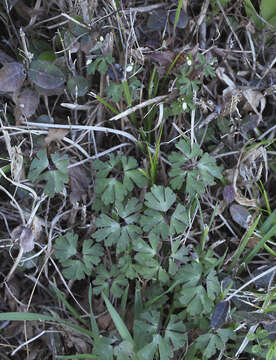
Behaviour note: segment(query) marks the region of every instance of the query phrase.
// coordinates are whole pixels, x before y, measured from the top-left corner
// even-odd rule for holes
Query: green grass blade
[[[87,330],[82,327],[61,319],[46,315],[33,313],[17,312],[7,312],[3,313],[0,313],[0,321],[6,320],[15,321],[49,321],[62,324],[79,332],[90,337],[94,336],[93,335],[91,331]]]
[[[123,82],[122,80],[122,84],[124,91],[125,97],[127,104],[128,107],[132,107],[132,101],[130,92],[129,88],[128,83],[125,79]],[[137,128],[137,122],[136,117],[134,113],[131,113],[130,116],[131,122],[132,120],[132,125],[136,126]]]
[[[79,314],[69,303],[62,294],[59,290],[59,289],[52,285],[52,289],[53,289],[56,295],[70,312],[71,312],[74,317],[76,318],[83,324],[87,327],[88,327],[88,324],[86,322]]]
[[[174,24],[173,27],[174,27],[174,31],[175,31],[177,23],[178,23],[179,19],[182,6],[183,0],[179,0],[175,16]]]
[[[93,292],[91,284],[89,286],[89,291],[88,298],[90,310],[90,319],[91,327],[93,335],[93,338],[94,340],[99,337],[99,329],[93,312],[92,303],[92,298]]]
[[[102,295],[102,296],[105,302],[106,306],[113,321],[116,328],[120,335],[123,340],[127,340],[128,341],[132,344],[134,344],[134,342],[131,335],[123,321],[118,313],[106,296],[103,292]]]
[[[270,228],[274,225],[276,225],[276,208],[271,214],[264,222],[260,228],[260,232],[264,234],[268,232]]]
[[[98,95],[96,95],[95,98],[101,103],[114,113],[117,115],[119,114],[119,112],[115,107],[110,104],[105,100]]]
[[[236,265],[242,253],[246,246],[258,223],[260,219],[261,215],[258,216],[258,217],[248,230],[244,236],[238,249],[237,250],[232,262],[231,266],[229,268],[229,272],[231,272]]]
[[[180,284],[182,280],[179,280],[175,281],[171,287],[167,290],[161,294],[150,300],[145,304],[145,308],[149,308],[150,306],[161,298],[165,295],[173,290],[176,286]]]
[[[128,297],[129,285],[130,284],[128,284],[124,291],[124,293],[122,297],[121,305],[121,309],[123,316],[124,320],[126,316],[126,306]]]
[[[275,236],[276,232],[276,225],[274,225],[263,237],[259,242],[251,251],[246,257],[243,262],[245,265],[246,267],[248,264],[251,260],[264,246],[264,245],[271,237]]]

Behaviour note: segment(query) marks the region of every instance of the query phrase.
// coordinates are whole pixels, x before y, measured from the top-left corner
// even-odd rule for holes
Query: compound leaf
[[[166,220],[164,216],[159,212],[155,210],[149,209],[147,209],[141,217],[140,220],[140,224],[145,232],[153,233],[157,235],[157,236],[161,236],[164,240],[168,237],[169,233],[169,226],[166,222]]]
[[[167,212],[174,203],[176,199],[176,196],[170,188],[161,186],[153,185],[150,193],[146,193],[145,198],[145,205],[149,208],[159,211],[163,212]]]
[[[42,149],[37,153],[35,158],[32,161],[30,167],[28,176],[31,181],[33,182],[37,180],[39,176],[44,170],[48,168],[49,163],[47,155],[46,149]]]
[[[61,261],[61,262],[66,260],[77,253],[77,249],[78,235],[71,232],[69,232],[62,236],[58,237],[55,241],[55,257]]]
[[[165,339],[167,339],[168,343],[171,342],[175,351],[185,346],[187,339],[186,331],[187,331],[186,327],[182,320],[179,320],[179,317],[175,315],[172,315],[165,331]]]
[[[189,217],[188,212],[184,206],[182,204],[178,203],[176,208],[174,212],[171,217],[170,226],[170,235],[172,236],[175,234],[180,234],[184,232],[187,227],[189,223]]]
[[[208,154],[204,152],[204,154],[198,163],[198,168],[201,175],[205,183],[211,185],[214,177],[217,178],[221,179],[222,177],[221,169],[216,165],[216,160]]]
[[[80,260],[68,259],[69,260],[65,260],[62,264],[64,268],[62,272],[65,277],[69,280],[81,280],[85,278],[85,275],[91,275],[91,269],[87,269],[85,265]]]
[[[209,272],[209,273],[206,280],[207,292],[209,299],[214,300],[215,300],[216,296],[220,293],[221,289],[219,281],[216,275],[216,271],[214,269]]]
[[[124,186],[129,190],[127,191],[132,191],[133,189],[133,183],[135,183],[138,187],[142,188],[143,187],[147,184],[147,180],[145,176],[137,169],[138,165],[138,164],[135,158],[131,157],[127,158],[126,156],[123,156],[121,160],[124,172],[124,178],[123,182]]]
[[[101,260],[100,257],[104,255],[104,251],[101,245],[99,244],[94,244],[93,246],[93,241],[90,239],[83,241],[82,253],[83,255],[83,260],[85,265],[87,269],[93,269],[93,266],[99,264]]]

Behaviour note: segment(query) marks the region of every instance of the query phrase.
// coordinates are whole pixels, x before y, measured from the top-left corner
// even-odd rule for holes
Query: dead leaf
[[[97,322],[100,330],[106,330],[110,327],[112,323],[112,319],[109,313],[106,313],[98,317]]]
[[[86,196],[87,198],[89,184],[90,182],[84,169],[80,166],[74,166],[76,167],[71,167],[69,170],[69,175],[71,190],[70,197],[70,201],[73,205],[80,201],[82,199],[85,204],[86,200]]]
[[[19,146],[12,146],[10,150],[11,166],[11,175],[13,180],[19,183],[23,176],[23,156],[21,150]]]
[[[14,241],[14,242],[18,240],[20,241],[20,246],[22,249],[24,254],[25,253],[32,251],[34,247],[34,243],[35,237],[33,233],[31,228],[21,225],[19,225],[12,231],[11,236],[12,241]]]
[[[249,199],[241,195],[241,194],[237,189],[235,196],[235,201],[239,203],[240,205],[250,207],[258,207],[257,203],[255,199]]]
[[[16,100],[16,104],[19,108],[21,112],[21,114],[27,118],[31,117],[35,112],[39,104],[39,97],[38,93],[34,90],[30,88],[25,88],[21,93]]]
[[[25,69],[22,64],[21,64],[17,62],[13,62],[9,63],[5,63],[3,67],[0,70],[0,91],[5,93],[8,92],[14,92],[20,89],[24,82],[26,77],[26,73]]]
[[[237,223],[242,227],[246,229],[248,228],[249,224],[250,221],[252,217],[251,215],[245,207],[235,204],[234,204],[230,206],[230,212],[233,220]]]
[[[46,146],[48,146],[51,142],[56,141],[60,141],[68,134],[69,130],[65,129],[55,128],[51,128],[48,130],[48,134],[45,138],[44,141]]]
[[[161,52],[159,51],[149,54],[145,55],[145,58],[154,61],[156,64],[157,62],[157,69],[159,76],[163,76],[166,72],[176,56],[177,55],[173,52],[168,50],[168,51]]]
[[[256,111],[256,114],[262,113],[266,105],[266,100],[264,95],[259,91],[255,89],[248,89],[243,91],[243,95],[246,99],[248,103],[246,104],[245,105],[245,110],[250,111],[254,110],[255,113]],[[260,111],[258,111],[258,107],[260,106]]]

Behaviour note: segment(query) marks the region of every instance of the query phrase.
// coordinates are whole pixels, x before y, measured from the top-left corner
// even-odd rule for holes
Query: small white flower
[[[191,59],[187,57],[187,65],[190,66],[192,65],[192,60]]]
[[[88,65],[92,63],[92,59],[88,59],[86,62],[86,65]]]
[[[127,64],[126,71],[127,72],[132,72],[133,68],[133,64],[129,64],[128,66]]]
[[[184,112],[187,108],[187,103],[185,102],[183,102],[182,107],[182,108]]]

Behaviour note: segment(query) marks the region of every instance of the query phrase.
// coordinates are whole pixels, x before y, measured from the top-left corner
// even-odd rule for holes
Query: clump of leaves
[[[58,237],[55,241],[55,256],[61,263],[64,268],[62,272],[64,276],[68,279],[73,280],[80,280],[84,279],[86,275],[90,276],[95,268],[101,261],[100,257],[104,255],[104,250],[100,244],[94,244],[93,240],[89,239],[85,240],[84,241],[81,247],[81,251],[78,250],[80,247],[78,243],[78,236],[72,232],[68,232],[66,235]]]
[[[196,142],[192,145],[188,140],[182,139],[175,145],[179,152],[172,152],[168,157],[168,158],[172,165],[169,175],[171,177],[170,184],[173,189],[180,189],[185,188],[185,192],[191,195],[198,194],[200,195],[204,192],[207,185],[214,185],[214,178],[221,179],[222,177],[222,169],[216,165],[216,160],[207,153],[204,153]]]
[[[46,181],[44,192],[52,198],[56,193],[63,191],[65,184],[67,184],[69,180],[68,175],[68,170],[69,160],[67,155],[60,156],[58,153],[52,154],[50,155],[51,159],[53,165],[50,165],[48,158],[46,149],[41,149],[36,155],[36,157],[32,160],[29,171],[28,177],[33,183],[39,181]],[[54,169],[50,168],[54,167]]]
[[[117,202],[122,202],[130,192],[134,189],[134,185],[138,185],[138,188],[143,188],[147,183],[147,179],[138,168],[138,162],[132,157],[127,158],[126,156],[116,156],[111,154],[108,161],[103,162],[97,159],[94,163],[94,168],[96,172],[95,191],[98,198],[105,206]]]

